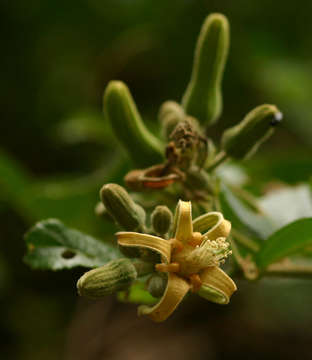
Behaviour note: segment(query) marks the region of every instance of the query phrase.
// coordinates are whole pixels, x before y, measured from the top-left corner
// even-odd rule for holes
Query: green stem
[[[211,172],[217,168],[220,165],[227,160],[228,160],[228,156],[225,151],[222,151],[218,153],[211,164],[208,166],[206,170],[209,172]]]
[[[312,274],[312,266],[310,265],[305,265],[295,264],[290,261],[291,260],[286,259],[280,262],[271,264],[265,271],[264,274],[265,276],[290,277],[294,277],[298,278],[303,277],[307,277],[311,278]]]
[[[241,188],[236,186],[230,185],[230,188],[233,192],[235,194],[239,197],[244,201],[245,201],[247,205],[249,205],[250,208],[260,214],[262,213],[262,209],[260,208],[256,197],[255,197],[247,191]]]
[[[229,240],[231,247],[233,256],[239,266],[242,270],[246,279],[251,280],[255,280],[258,276],[259,272],[257,267],[255,263],[248,257],[244,258],[240,253],[235,241],[234,240],[232,236],[229,236]]]
[[[251,239],[247,236],[236,229],[232,228],[231,232],[233,236],[240,244],[244,246],[250,250],[254,252],[258,252],[260,248],[260,247],[255,241]]]
[[[216,211],[221,212],[222,212],[222,209],[220,200],[218,196],[217,195],[214,199],[214,204]]]

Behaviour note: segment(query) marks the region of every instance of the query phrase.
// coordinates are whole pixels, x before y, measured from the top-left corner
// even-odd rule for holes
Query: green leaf
[[[282,228],[270,236],[263,244],[261,248],[257,258],[257,262],[258,266],[262,269],[266,268],[269,265],[285,257],[290,255],[297,254],[301,251],[304,251],[306,247],[312,245],[312,218],[305,218],[293,222]]]
[[[0,148],[0,210],[6,206],[8,206],[21,216],[26,223],[31,224],[43,218],[59,218],[63,221],[72,226],[78,226],[85,231],[93,231],[99,224],[98,220],[94,215],[94,206],[99,197],[98,193],[104,182],[120,181],[129,169],[129,165],[125,161],[125,159],[118,156],[111,157],[104,162],[102,167],[89,174],[82,176],[59,175],[55,177],[37,179],[32,176],[21,164]],[[83,208],[86,211],[76,211]]]
[[[118,250],[111,245],[105,244],[79,231],[66,227],[61,221],[54,219],[50,219],[39,222],[25,234],[25,239],[28,249],[28,251],[24,258],[25,262],[33,268],[57,270],[79,266],[88,267],[95,267],[100,266],[111,260],[116,259],[119,255]]]

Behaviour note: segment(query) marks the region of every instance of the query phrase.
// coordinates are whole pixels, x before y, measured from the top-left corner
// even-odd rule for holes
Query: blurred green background
[[[115,229],[96,218],[93,213],[100,186],[107,181],[122,183],[122,177],[131,166],[123,152],[117,145],[101,114],[103,91],[109,80],[120,79],[127,83],[150,128],[158,132],[157,111],[162,102],[168,99],[180,100],[189,79],[195,42],[204,18],[211,12],[221,12],[228,16],[231,26],[231,48],[223,82],[224,110],[221,120],[211,130],[211,136],[216,140],[223,129],[240,120],[252,108],[261,103],[274,103],[283,111],[285,120],[277,133],[245,167],[254,183],[252,191],[261,195],[268,180],[295,184],[308,181],[312,173],[311,149],[312,145],[312,42],[311,1],[237,1],[94,0],[75,1],[44,0],[2,0],[0,7],[1,66],[0,181],[0,345],[1,359],[156,359],[162,357],[175,359],[282,358],[310,357],[312,315],[310,306],[312,297],[311,281],[277,280],[263,280],[255,284],[239,283],[240,290],[228,307],[224,308],[197,299],[185,305],[181,312],[166,323],[157,326],[144,320],[136,320],[135,306],[118,305],[112,298],[96,303],[77,300],[75,283],[84,269],[56,272],[33,271],[21,262],[25,250],[22,235],[34,222],[44,218],[57,217],[69,225],[101,238],[110,237]]]

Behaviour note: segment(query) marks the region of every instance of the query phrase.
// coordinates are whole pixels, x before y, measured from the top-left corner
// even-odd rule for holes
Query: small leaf
[[[38,223],[25,234],[25,240],[28,248],[28,252],[24,258],[25,262],[33,268],[58,270],[66,268],[72,268],[77,266],[90,267],[100,266],[111,260],[116,259],[119,255],[118,250],[112,246],[101,242],[95,239],[90,236],[78,231],[67,227],[61,222],[55,219],[48,219]]]
[[[293,222],[282,228],[273,234],[264,242],[262,247],[257,258],[257,263],[261,269],[265,268],[270,264],[275,262],[285,257],[290,255],[297,254],[301,251],[304,251],[306,247],[312,245],[312,218],[305,218]]]

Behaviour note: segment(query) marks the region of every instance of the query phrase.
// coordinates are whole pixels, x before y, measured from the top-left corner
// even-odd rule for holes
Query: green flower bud
[[[191,166],[193,167],[189,168],[186,174],[186,178],[184,183],[187,188],[198,191],[202,190],[206,191],[210,194],[214,194],[214,190],[213,183],[211,177],[204,169],[200,169],[196,166]]]
[[[221,83],[229,47],[229,24],[227,18],[221,14],[211,14],[206,19],[201,30],[196,47],[191,78],[182,100],[182,104],[187,114],[194,116],[203,124],[211,125],[217,121],[222,111],[222,104]]]
[[[159,113],[159,120],[161,124],[163,136],[168,140],[172,132],[178,123],[184,120],[185,116],[185,113],[183,108],[177,103],[173,101],[165,101],[160,108]]]
[[[144,229],[145,220],[146,216],[143,208],[134,202],[126,190],[122,187],[116,184],[105,184],[100,191],[100,196],[103,203],[107,211],[120,226],[124,229],[128,231],[139,231]]]
[[[172,213],[168,207],[166,206],[157,206],[154,210],[151,215],[151,220],[153,228],[158,235],[162,236],[168,233],[169,230],[172,224],[173,217]]]
[[[147,284],[147,289],[150,294],[154,297],[158,298],[162,296],[166,288],[167,284],[167,279],[163,276],[158,274],[154,274],[148,279]]]
[[[247,114],[243,120],[237,125],[226,130],[223,134],[221,141],[221,149],[225,151],[227,155],[236,158],[243,158],[247,156],[250,156],[257,151],[258,147],[274,133],[274,128],[282,119],[282,114],[275,105],[266,105],[266,104],[257,107]]]
[[[139,166],[146,166],[152,163],[158,163],[163,161],[163,152],[164,146],[145,126],[142,120],[127,86],[122,81],[111,81],[106,88],[104,95],[104,113],[106,118],[110,123],[115,134],[118,139],[124,147],[135,164]]]
[[[101,267],[88,271],[78,280],[77,285],[78,292],[80,296],[96,299],[101,298],[106,295],[121,290],[128,288],[137,277],[137,273],[135,268],[131,261],[127,259],[117,259],[119,260],[114,260]]]

